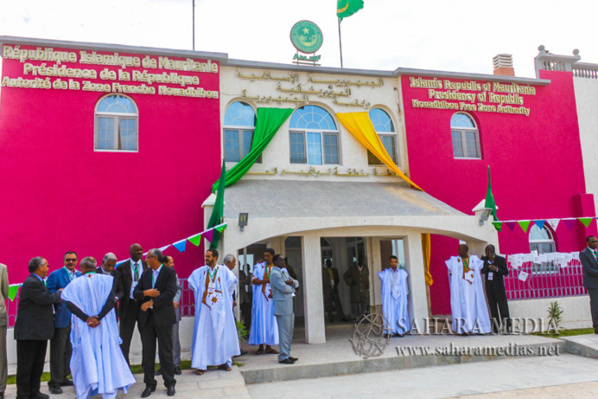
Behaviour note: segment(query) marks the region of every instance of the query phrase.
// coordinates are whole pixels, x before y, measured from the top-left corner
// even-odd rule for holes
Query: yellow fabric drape
[[[337,113],[336,116],[341,123],[351,134],[373,154],[390,169],[414,187],[423,191],[420,187],[408,178],[396,165],[386,150],[376,132],[367,112],[355,112],[353,113]]]
[[[430,266],[431,252],[431,239],[430,234],[422,234],[422,245],[424,262],[425,280],[426,284],[429,286],[433,285],[433,279],[431,274],[429,270]]]

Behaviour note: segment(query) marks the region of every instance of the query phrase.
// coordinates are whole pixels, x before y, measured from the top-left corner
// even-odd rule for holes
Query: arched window
[[[472,117],[465,113],[455,113],[450,120],[451,128],[453,148],[454,158],[470,158],[477,159],[481,158],[478,129]]]
[[[138,151],[138,112],[135,103],[128,97],[121,95],[110,95],[105,97],[98,103],[95,113],[95,123],[94,150],[123,151]]]
[[[530,230],[529,237],[530,251],[538,251],[538,254],[556,252],[555,242],[553,238],[552,233],[549,228],[545,226],[541,229],[535,224],[533,224]]]
[[[251,151],[252,144],[256,121],[256,114],[253,108],[248,104],[241,102],[235,102],[229,105],[224,116],[224,122],[223,126],[224,134],[224,156],[226,162],[238,162]]]
[[[336,125],[330,114],[322,108],[317,106],[307,105],[296,109],[290,119],[290,163],[306,163],[310,165],[335,164],[339,164],[339,137]]]
[[[369,111],[369,116],[376,131],[383,145],[395,164],[398,164],[396,140],[396,133],[391,118],[384,110],[378,108],[374,108]],[[379,165],[383,163],[368,150],[368,163],[371,165]]]

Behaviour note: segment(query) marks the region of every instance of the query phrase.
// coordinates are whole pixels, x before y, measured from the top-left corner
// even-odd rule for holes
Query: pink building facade
[[[63,252],[74,249],[80,257],[91,255],[100,260],[108,251],[125,260],[131,243],[140,243],[145,250],[163,247],[203,231],[204,222],[203,204],[219,174],[223,155],[221,123],[227,101],[249,101],[241,78],[255,77],[256,93],[268,93],[268,85],[286,72],[312,73],[313,68],[230,60],[223,54],[10,38],[1,42],[3,63],[0,98],[0,180],[4,186],[0,201],[0,247],[4,249],[1,260],[9,266],[10,283],[21,283],[28,274],[27,263],[34,255],[47,257],[52,271],[62,266]],[[541,70],[538,79],[397,69],[393,72],[354,71],[320,68],[320,83],[351,73],[356,78],[384,78],[392,97],[371,95],[372,104],[381,104],[396,123],[396,148],[406,144],[407,163],[403,158],[400,167],[429,195],[468,215],[486,195],[488,165],[492,172],[492,186],[501,221],[595,217],[594,198],[586,189],[572,72]],[[457,252],[457,239],[433,234],[430,269],[434,282],[429,291],[432,315],[450,314],[448,278],[444,261]],[[596,233],[596,221],[587,228],[578,223],[570,228],[561,222],[556,230],[546,226],[556,252],[572,252],[583,248],[586,235]],[[504,226],[498,235],[500,254],[530,253],[530,231]],[[165,253],[174,256],[180,278],[185,277],[202,262],[204,247],[189,244],[182,254],[171,245]],[[365,148],[353,147],[340,128],[341,151],[351,148],[337,168],[370,169]],[[339,105],[328,98],[316,100],[339,112],[355,111],[353,104],[341,98]],[[401,105],[395,114],[394,90],[401,92]],[[253,171],[258,175],[272,175],[265,164]],[[279,106],[299,109],[302,103],[290,102]],[[553,284],[538,274],[533,281]],[[347,237],[360,236],[357,226]],[[320,267],[317,253],[310,262]],[[263,103],[268,96],[253,97]],[[230,248],[240,254],[244,248]],[[242,73],[237,68],[252,69]]]
[[[487,167],[491,168],[493,193],[498,207],[498,218],[504,221],[586,217],[595,215],[593,195],[586,192],[572,73],[557,71],[540,71],[539,79],[523,79],[500,77],[491,80],[486,76],[437,76],[405,75],[401,77],[407,142],[411,178],[429,194],[468,214],[486,195],[488,174]],[[434,283],[430,288],[431,314],[450,314],[448,278],[444,261],[457,252],[458,240],[433,234],[430,271],[434,277]],[[571,252],[583,249],[587,234],[595,234],[596,225],[594,220],[588,229],[578,222],[570,229],[562,222],[555,231],[546,224],[558,252]],[[499,251],[503,254],[530,253],[530,229],[526,233],[517,225],[512,230],[503,224],[499,237]],[[456,153],[455,146],[461,145],[460,136],[469,130],[473,136],[462,136],[464,142],[477,134],[477,149],[471,141],[465,144],[464,153]],[[452,126],[451,119],[460,113],[465,121],[473,122],[474,129]]]
[[[204,225],[201,204],[210,193],[210,186],[219,177],[221,161],[219,105],[219,54],[206,53],[204,58],[197,58],[198,52],[173,51],[169,53],[129,47],[78,44],[74,47],[60,47],[50,41],[31,43],[24,41],[2,43],[2,85],[0,101],[0,178],[3,188],[0,198],[0,246],[3,250],[2,262],[8,264],[11,284],[21,282],[28,275],[27,263],[34,255],[48,258],[51,271],[61,267],[64,251],[72,250],[83,256],[95,256],[100,263],[104,253],[113,252],[122,260],[129,257],[128,248],[133,243],[140,243],[145,251],[155,247],[161,247],[202,231]],[[202,258],[203,248],[190,246],[182,254],[171,246],[165,253],[173,255],[180,275],[186,277]]]

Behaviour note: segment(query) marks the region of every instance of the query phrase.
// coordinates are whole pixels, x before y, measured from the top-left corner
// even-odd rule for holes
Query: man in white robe
[[[264,254],[265,262],[256,264],[253,271],[252,281],[253,297],[252,318],[249,338],[247,342],[251,345],[260,345],[256,353],[258,355],[265,353],[278,354],[278,352],[270,346],[279,344],[279,336],[277,322],[274,313],[272,289],[270,283],[270,273],[274,265],[272,260],[275,253],[273,249],[267,248]],[[264,344],[266,347],[264,351]]]
[[[451,294],[452,328],[456,334],[484,334],[491,332],[491,325],[482,283],[481,272],[484,262],[475,255],[468,255],[468,245],[461,244],[458,250],[459,256],[452,256],[446,263],[449,273],[450,288]]]
[[[408,294],[409,292],[407,282],[408,273],[403,269],[398,267],[398,258],[394,255],[389,258],[390,267],[384,270],[378,274],[381,283],[382,308],[384,317],[388,323],[388,328],[384,329],[385,333],[389,335],[402,336],[410,330],[410,320],[408,312]]]
[[[92,257],[85,257],[80,264],[80,268],[84,275],[73,280],[62,292],[62,299],[67,302],[67,306],[72,313],[72,328],[70,337],[73,349],[70,365],[74,384],[78,399],[86,399],[99,394],[105,399],[116,398],[118,388],[125,393],[135,380],[120,348],[121,341],[114,311],[116,300],[113,290],[113,276],[96,274],[97,261]]]
[[[192,347],[192,367],[197,369],[196,374],[201,376],[209,366],[217,366],[222,370],[231,371],[232,357],[240,354],[240,350],[235,319],[233,314],[232,295],[237,286],[237,278],[226,266],[217,264],[218,254],[217,250],[210,249],[206,251],[205,259],[206,265],[195,270],[188,279],[189,286],[195,292],[195,320]]]

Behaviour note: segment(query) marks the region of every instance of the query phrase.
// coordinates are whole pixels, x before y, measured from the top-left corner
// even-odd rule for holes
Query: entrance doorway
[[[347,325],[353,325],[354,318],[351,306],[351,287],[347,284],[344,274],[361,259],[364,265],[368,265],[366,241],[363,237],[322,237],[320,242],[321,246],[321,256],[323,295],[327,339],[334,338],[330,335],[344,333]]]

